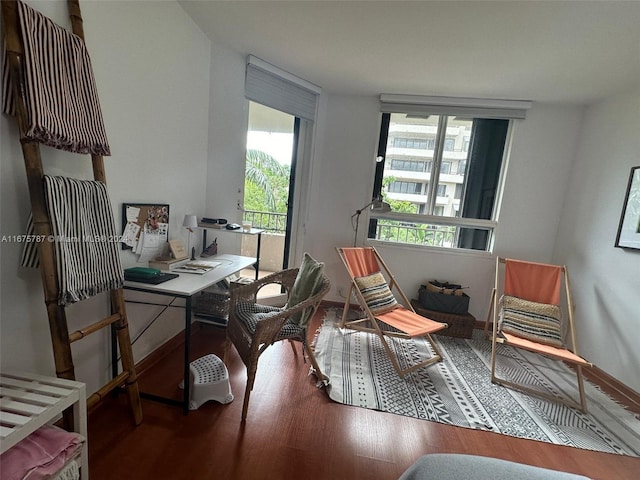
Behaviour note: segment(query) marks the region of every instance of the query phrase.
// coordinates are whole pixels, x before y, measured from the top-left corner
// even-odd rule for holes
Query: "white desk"
[[[190,376],[189,372],[190,354],[191,318],[192,296],[216,284],[229,276],[255,264],[257,258],[225,254],[219,254],[202,260],[220,262],[221,264],[210,271],[203,274],[182,273],[176,278],[157,285],[147,284],[139,282],[125,281],[125,289],[179,298],[183,298],[185,302],[185,331],[184,354],[184,381],[183,400],[181,401],[141,392],[142,397],[170,404],[182,405],[184,414],[188,414],[190,397]],[[112,373],[117,376],[117,348],[112,340]]]

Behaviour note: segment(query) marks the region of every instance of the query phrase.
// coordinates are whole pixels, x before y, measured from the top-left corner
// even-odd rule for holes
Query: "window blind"
[[[431,114],[436,115],[444,114],[472,118],[511,119],[524,119],[533,102],[518,100],[484,99],[476,98],[427,96],[414,95],[383,94],[380,97],[382,113],[401,113],[419,115]]]
[[[246,98],[275,109],[314,122],[315,118],[317,99],[321,91],[319,87],[256,57],[249,55],[247,61],[245,83],[245,94]]]

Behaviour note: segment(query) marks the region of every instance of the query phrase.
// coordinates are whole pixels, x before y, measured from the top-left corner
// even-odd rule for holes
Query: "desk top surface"
[[[223,280],[227,277],[256,263],[256,258],[227,254],[219,254],[202,260],[220,262],[220,265],[203,274],[189,273],[179,273],[179,277],[172,279],[160,284],[156,285],[130,281],[125,281],[125,289],[136,290],[168,295],[183,296],[191,296]]]

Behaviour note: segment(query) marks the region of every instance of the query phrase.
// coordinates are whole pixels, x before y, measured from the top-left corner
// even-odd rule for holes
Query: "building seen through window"
[[[394,242],[467,249],[488,250],[492,229],[481,222],[474,222],[481,226],[477,229],[473,222],[450,220],[463,218],[483,220],[492,219],[509,121],[501,119],[487,119],[440,114],[434,115],[422,115],[402,113],[383,113],[379,152],[384,160],[376,172],[373,196],[381,194],[392,207],[392,213],[370,220],[369,238]]]

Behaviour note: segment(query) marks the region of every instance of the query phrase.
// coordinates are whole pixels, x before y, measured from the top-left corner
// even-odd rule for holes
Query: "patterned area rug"
[[[485,339],[482,332],[474,332],[474,338],[467,340],[434,335],[435,339],[442,351],[445,361],[420,369],[402,379],[396,373],[377,335],[337,329],[338,315],[335,310],[329,310],[316,339],[316,354],[321,370],[331,379],[327,389],[330,397],[336,402],[453,425],[496,432],[507,435],[580,448],[640,457],[640,420],[590,382],[585,382],[588,413],[521,393],[490,382],[491,342]],[[578,398],[574,374],[563,364],[532,354],[501,346],[498,361],[498,376],[542,388],[549,392]],[[392,346],[401,360],[412,364],[415,360],[431,354],[430,348],[424,340],[394,340]]]

